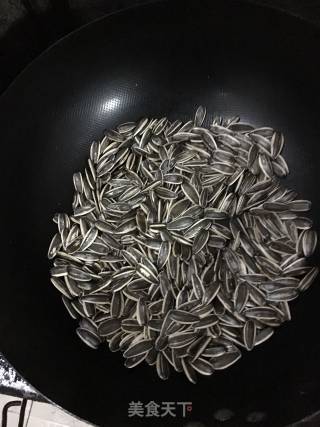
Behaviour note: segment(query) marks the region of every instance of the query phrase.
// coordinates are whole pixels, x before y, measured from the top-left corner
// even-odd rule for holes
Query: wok
[[[153,368],[145,366],[130,370],[124,368],[122,358],[101,348],[97,351],[86,348],[75,334],[76,324],[68,315],[57,292],[49,282],[49,263],[46,258],[48,245],[56,227],[50,220],[55,212],[71,211],[72,173],[84,168],[90,142],[100,137],[105,129],[142,116],[152,116],[187,119],[199,104],[206,105],[210,112],[228,116],[240,114],[243,119],[258,125],[270,125],[285,132],[287,142],[285,152],[291,171],[286,184],[313,202],[313,217],[318,228],[320,206],[319,183],[320,98],[319,29],[300,20],[272,10],[237,1],[198,1],[174,0],[154,3],[109,16],[86,26],[58,42],[27,67],[0,99],[0,119],[2,159],[2,199],[0,329],[0,349],[22,376],[51,400],[80,417],[103,426],[166,425],[183,425],[183,418],[147,419],[128,418],[128,406],[130,401],[193,401],[193,412],[187,417],[214,426],[213,413],[220,408],[230,408],[236,416],[225,425],[242,426],[249,411],[265,412],[265,426],[284,426],[311,413],[320,407],[320,342],[318,335],[320,290],[318,282],[292,305],[293,321],[283,325],[269,341],[243,356],[242,360],[228,370],[200,380],[196,386],[188,383],[182,375],[174,374],[168,382],[159,381]],[[318,252],[312,262],[319,263]]]

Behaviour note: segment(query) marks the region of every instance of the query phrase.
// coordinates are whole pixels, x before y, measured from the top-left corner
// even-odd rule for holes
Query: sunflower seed
[[[196,254],[203,250],[203,249],[209,240],[210,234],[209,230],[202,229],[197,235],[194,240],[193,247],[192,249],[194,254]]]
[[[203,124],[206,114],[206,108],[200,105],[196,111],[194,121],[194,126],[199,127]]]
[[[201,280],[197,274],[194,274],[192,277],[191,282],[192,280],[192,285],[194,293],[197,299],[201,299],[203,296],[205,292],[205,290],[202,282],[201,281]]]
[[[56,255],[57,253],[60,249],[62,245],[61,237],[59,233],[58,233],[56,234],[55,234],[50,244],[48,252],[48,257],[49,259],[53,259]]]
[[[193,368],[196,371],[203,375],[212,375],[214,371],[212,364],[208,361],[202,358],[197,358],[197,359],[190,362],[190,364]]]
[[[197,191],[190,183],[186,182],[185,182],[181,185],[181,189],[186,197],[193,203],[196,205],[200,204],[199,203],[199,195]]]
[[[256,336],[256,325],[254,321],[252,320],[248,320],[245,325],[243,329],[243,339],[246,347],[249,351],[252,350],[255,344]]]
[[[71,265],[68,269],[68,274],[70,278],[75,280],[78,281],[84,281],[84,282],[92,280],[92,275],[89,273],[79,268],[72,266]]]
[[[208,316],[203,318],[196,323],[194,325],[195,330],[198,330],[207,328],[213,326],[218,323],[219,320],[216,315],[210,315]]]
[[[166,380],[169,378],[170,372],[170,368],[169,363],[162,353],[158,353],[156,361],[156,368],[159,378],[163,379],[161,380]]]
[[[310,210],[311,208],[311,202],[306,200],[295,200],[288,203],[289,210],[293,211],[294,212],[305,212]]]
[[[116,332],[121,328],[121,324],[120,320],[116,319],[109,319],[102,322],[100,323],[98,328],[98,332],[101,337],[105,337],[112,334]]]
[[[94,334],[88,330],[87,329],[77,328],[76,331],[77,334],[80,339],[88,346],[94,349],[98,348],[99,345],[101,341],[100,340],[98,336],[99,335]]]
[[[281,288],[268,293],[266,299],[269,301],[279,302],[286,301],[290,301],[294,299],[298,296],[298,291],[296,288],[284,287],[286,288]]]
[[[302,247],[303,253],[305,257],[310,257],[314,252],[316,248],[317,244],[317,235],[316,231],[310,229],[305,231],[303,234],[302,243]]]
[[[198,317],[186,311],[180,310],[173,310],[170,315],[171,319],[179,323],[184,324],[192,324],[199,321]]]
[[[278,315],[278,314],[274,309],[274,308],[266,306],[261,306],[263,307],[257,307],[247,308],[244,312],[244,314],[247,318],[259,320],[270,320],[277,319]]]
[[[153,348],[153,341],[151,340],[143,340],[131,345],[127,348],[127,349],[123,354],[124,357],[128,358],[132,357],[136,357],[142,354],[146,353]]]
[[[234,296],[234,300],[235,308],[237,312],[241,313],[245,306],[248,300],[249,294],[249,290],[247,285],[243,282],[239,283],[235,290]]]
[[[301,281],[300,281],[298,286],[300,291],[304,291],[308,289],[318,275],[319,271],[318,267],[314,267],[307,273]]]
[[[95,228],[90,228],[84,237],[81,244],[79,248],[80,251],[84,251],[90,247],[95,240],[98,234],[98,230]]]
[[[229,367],[239,360],[241,357],[241,353],[239,352],[235,352],[231,353],[226,353],[218,357],[214,357],[211,361],[212,366],[214,370],[221,370],[225,369]]]
[[[195,220],[191,217],[185,216],[176,219],[167,224],[167,229],[170,231],[179,231],[184,230],[188,228],[193,225],[194,221]]]
[[[307,260],[316,250],[318,236],[312,228],[312,219],[300,215],[311,208],[311,201],[300,199],[295,191],[284,187],[279,178],[289,175],[289,168],[283,156],[284,135],[270,127],[256,128],[250,124],[241,122],[239,116],[228,120],[217,116],[209,129],[204,124],[207,109],[199,106],[193,120],[171,122],[165,117],[121,124],[91,145],[87,168],[73,175],[74,198],[72,204],[73,214],[58,213],[53,217],[58,229],[49,245],[48,258],[52,260],[51,282],[62,295],[62,301],[71,317],[78,321],[77,335],[92,349],[106,341],[111,351],[120,351],[124,354],[126,367],[131,368],[144,362],[155,367],[160,378],[168,379],[171,365],[177,372],[183,372],[191,382],[196,382],[196,373],[207,375],[232,365],[241,357],[240,348],[249,350],[265,341],[273,334],[274,328],[291,319],[289,302],[308,289],[318,274],[318,267],[307,266]]]
[[[196,384],[197,380],[196,372],[195,372],[194,368],[190,365],[189,361],[184,358],[182,358],[181,361],[183,370],[186,376],[191,383]]]
[[[146,359],[147,353],[145,353],[138,356],[131,357],[126,359],[124,363],[125,367],[130,369],[131,368],[135,367]]]
[[[168,341],[168,343],[171,348],[179,348],[184,347],[192,342],[196,339],[196,336],[194,332],[185,332],[181,333],[177,333],[169,336]]]
[[[276,131],[273,135],[271,141],[271,156],[275,159],[280,155],[284,145],[284,137],[282,133]]]

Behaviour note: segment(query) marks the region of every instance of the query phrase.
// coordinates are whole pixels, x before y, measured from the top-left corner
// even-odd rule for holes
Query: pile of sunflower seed
[[[71,316],[80,322],[76,333],[89,347],[96,348],[102,343],[107,343],[111,351],[123,351],[126,367],[131,368],[144,361],[155,366],[160,379],[168,379],[171,368],[184,373],[191,382],[196,382],[197,373],[208,375],[233,365],[241,356],[241,348],[249,350],[267,340],[278,326],[291,318],[288,302],[296,298],[311,285],[318,273],[318,268],[308,266],[305,261],[316,250],[317,234],[312,228],[312,221],[304,214],[312,207],[309,201],[299,199],[294,191],[284,187],[280,180],[290,172],[282,154],[284,136],[270,127],[257,127],[241,122],[239,116],[228,120],[216,117],[208,128],[204,126],[206,110],[199,106],[193,120],[186,122],[143,118],[139,122],[125,123],[107,132],[101,141],[92,143],[87,168],[73,176],[75,191],[72,214],[59,213],[53,218],[59,229],[51,242],[48,254],[54,265],[51,271],[51,282],[61,292],[63,302]]]

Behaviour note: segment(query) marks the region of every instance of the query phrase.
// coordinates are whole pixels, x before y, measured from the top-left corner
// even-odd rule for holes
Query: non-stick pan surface
[[[0,349],[17,370],[47,397],[75,414],[103,426],[166,425],[182,426],[182,418],[146,419],[127,418],[129,401],[193,401],[193,419],[213,425],[213,412],[222,407],[232,409],[236,417],[226,425],[242,426],[249,411],[258,410],[266,414],[265,425],[277,427],[299,419],[320,407],[320,342],[319,337],[320,291],[318,282],[293,305],[293,321],[282,326],[270,341],[247,354],[232,368],[199,381],[198,385],[189,384],[182,375],[176,374],[166,383],[158,379],[153,368],[146,366],[131,370],[125,369],[120,354],[112,354],[102,347],[99,351],[88,350],[76,336],[74,322],[65,311],[57,291],[49,285],[47,247],[56,226],[50,220],[56,211],[71,211],[72,173],[84,167],[90,142],[101,136],[105,128],[146,115],[189,118],[198,104],[206,105],[209,111],[227,116],[239,114],[246,120],[261,125],[270,125],[283,131],[287,140],[285,153],[292,173],[287,183],[313,202],[313,217],[317,227],[320,208],[319,186],[320,102],[319,30],[299,20],[266,8],[255,7],[244,2],[203,0],[199,1],[177,0],[157,3],[113,15],[85,27],[54,45],[24,71],[0,99],[1,163],[1,250]],[[319,263],[318,254],[313,261]]]

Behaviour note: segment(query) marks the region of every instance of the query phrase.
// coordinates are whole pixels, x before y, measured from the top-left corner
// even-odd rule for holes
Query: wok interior
[[[22,375],[49,398],[76,414],[101,425],[135,425],[136,420],[126,417],[129,401],[193,401],[193,418],[205,421],[211,419],[215,409],[226,407],[235,411],[237,425],[242,425],[246,412],[258,409],[266,412],[270,426],[283,425],[301,418],[317,408],[319,401],[318,364],[320,344],[315,338],[319,291],[316,284],[293,305],[293,321],[281,327],[270,341],[248,354],[231,369],[200,381],[196,387],[177,374],[166,383],[158,380],[153,369],[146,366],[131,370],[124,369],[118,354],[112,354],[103,348],[96,352],[86,348],[74,333],[75,324],[68,316],[55,289],[49,285],[47,247],[55,229],[51,219],[55,212],[71,212],[72,174],[84,168],[91,140],[100,138],[106,128],[144,116],[168,116],[170,120],[190,118],[197,104],[206,105],[209,111],[226,116],[239,115],[246,121],[281,129],[287,141],[285,153],[292,174],[285,183],[313,202],[312,216],[317,227],[319,204],[317,187],[320,125],[318,120],[320,83],[317,49],[319,36],[318,30],[290,17],[243,3],[213,4],[203,0],[201,8],[191,2],[174,1],[158,3],[108,17],[84,28],[54,46],[25,70],[0,101],[4,158],[3,173],[5,178],[4,190],[3,229],[5,242],[0,319],[1,350]],[[311,262],[317,265],[318,253]]]

